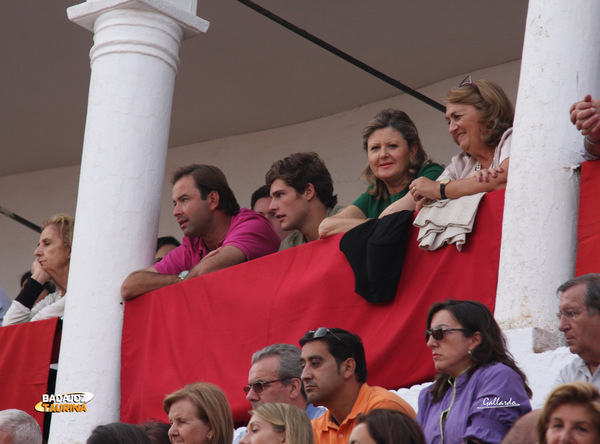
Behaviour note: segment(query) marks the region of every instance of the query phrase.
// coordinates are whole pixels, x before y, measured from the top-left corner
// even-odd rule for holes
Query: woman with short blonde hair
[[[196,382],[187,385],[165,397],[163,407],[169,418],[171,425],[169,436],[172,442],[177,439],[183,439],[186,444],[231,444],[233,437],[233,421],[229,403],[223,391],[215,385],[207,382]]]
[[[44,222],[38,245],[34,252],[36,258],[31,267],[32,276],[25,282],[21,291],[12,303],[3,320],[3,326],[63,316],[70,263],[74,224],[73,218],[64,213],[59,213]],[[36,302],[45,289],[44,285],[50,281],[55,284],[57,291]]]
[[[259,406],[251,412],[252,416],[247,428],[247,432],[240,442],[240,444],[250,444],[259,442],[265,444],[276,444],[282,442],[289,444],[314,444],[314,439],[313,432],[310,420],[305,411],[291,404],[279,403],[268,403]]]

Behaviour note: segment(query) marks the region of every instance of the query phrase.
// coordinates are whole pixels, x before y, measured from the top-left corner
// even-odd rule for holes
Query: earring
[[[472,355],[472,350],[468,350],[468,354],[471,355]]]
[[[207,439],[210,441],[212,441],[213,437],[210,433],[208,436],[207,434]]]

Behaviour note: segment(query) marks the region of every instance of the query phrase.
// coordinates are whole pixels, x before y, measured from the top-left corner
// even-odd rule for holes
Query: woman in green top
[[[371,218],[383,217],[387,213],[383,212],[392,202],[400,201],[394,207],[394,211],[407,210],[414,211],[417,203],[408,192],[408,185],[417,177],[426,177],[434,181],[444,169],[439,165],[431,162],[423,148],[416,127],[408,115],[402,111],[387,109],[380,112],[367,124],[362,133],[363,145],[367,155],[368,164],[363,174],[369,184],[368,189],[356,201],[334,216],[324,219],[319,228],[320,237],[326,237],[349,230]]]

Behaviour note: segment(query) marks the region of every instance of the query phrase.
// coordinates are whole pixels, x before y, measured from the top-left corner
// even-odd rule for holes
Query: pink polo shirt
[[[235,246],[245,254],[247,261],[279,251],[280,239],[269,221],[261,214],[243,207],[238,214],[232,218],[227,234],[218,244],[217,248],[224,246]],[[186,270],[191,270],[209,252],[201,238],[191,238],[184,236],[181,245],[173,250],[159,262],[152,266],[159,274],[178,274]]]

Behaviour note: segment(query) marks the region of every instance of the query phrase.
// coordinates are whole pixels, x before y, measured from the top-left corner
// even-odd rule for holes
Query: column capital
[[[183,39],[187,39],[207,31],[209,26],[209,22],[196,16],[194,13],[196,8],[196,0],[178,0],[178,8],[174,4],[167,0],[89,0],[84,3],[73,6],[67,9],[68,19],[93,32],[96,19],[101,15],[108,12],[121,9],[129,9],[140,10],[159,13],[170,18],[179,25],[183,33]],[[181,9],[181,7],[185,8],[188,10]]]

